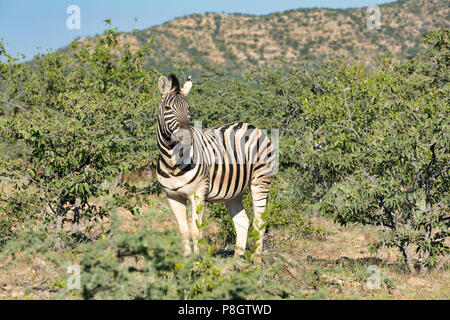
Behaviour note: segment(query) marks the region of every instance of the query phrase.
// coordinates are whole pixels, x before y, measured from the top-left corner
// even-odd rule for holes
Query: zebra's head
[[[172,74],[167,78],[163,76],[158,80],[158,85],[162,98],[159,106],[158,117],[159,128],[162,134],[169,140],[182,142],[184,144],[188,144],[192,141],[188,138],[192,138],[190,123],[189,107],[190,107],[186,97],[192,86],[191,76],[188,78],[185,84],[181,88],[178,78]]]

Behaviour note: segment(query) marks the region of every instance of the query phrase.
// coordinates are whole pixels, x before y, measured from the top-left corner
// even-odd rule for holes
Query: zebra
[[[199,253],[198,241],[202,236],[201,227],[205,202],[224,202],[236,230],[235,257],[244,254],[246,246],[249,221],[243,205],[243,194],[246,188],[250,187],[253,202],[254,214],[253,226],[259,233],[258,245],[255,254],[259,255],[262,251],[265,226],[262,216],[266,205],[275,168],[275,150],[267,135],[261,130],[247,123],[240,122],[221,125],[202,130],[190,124],[190,105],[186,97],[193,86],[190,76],[182,88],[177,77],[172,73],[168,78],[161,76],[158,82],[158,87],[162,96],[158,110],[158,123],[157,140],[159,155],[156,171],[157,179],[165,192],[171,209],[176,217],[179,231],[183,241],[184,254]],[[187,212],[187,200],[191,203],[191,214],[190,229]],[[193,250],[190,243],[192,238]]]

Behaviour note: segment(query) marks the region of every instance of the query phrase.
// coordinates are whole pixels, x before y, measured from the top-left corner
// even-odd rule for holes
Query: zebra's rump
[[[209,190],[206,196],[206,200],[211,202],[230,200],[242,194],[246,187],[253,183],[263,180],[270,182],[275,165],[275,153],[272,145],[266,134],[261,130],[247,123],[238,122],[205,129],[201,135],[201,142],[204,160],[208,164],[209,170]]]

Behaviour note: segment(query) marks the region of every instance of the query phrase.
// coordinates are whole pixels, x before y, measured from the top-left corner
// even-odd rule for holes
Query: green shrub
[[[0,47],[0,67],[0,101],[11,108],[5,116],[0,118],[0,135],[10,144],[20,143],[24,145],[26,152],[0,165],[0,170],[19,177],[20,183],[16,183],[13,191],[1,196],[2,211],[7,212],[9,217],[20,217],[19,210],[31,218],[39,215],[50,221],[56,221],[56,227],[59,231],[69,212],[74,212],[72,221],[76,226],[80,219],[105,215],[108,209],[93,205],[92,200],[108,193],[105,181],[112,181],[118,174],[148,163],[155,163],[157,155],[155,142],[157,97],[154,93],[158,74],[154,69],[144,69],[144,60],[149,49],[148,45],[132,54],[128,46],[120,47],[115,29],[108,29],[94,44],[73,42],[68,53],[57,52],[36,56],[32,66],[26,63],[19,64]]]
[[[412,272],[416,262],[422,273],[437,264],[440,258],[450,252],[446,241],[449,227],[448,212],[449,112],[447,100],[449,93],[449,29],[443,29],[438,32],[427,35],[424,42],[429,48],[420,55],[404,62],[397,62],[389,54],[380,60],[381,70],[371,71],[360,65],[346,66],[340,63],[331,63],[309,73],[295,69],[287,74],[277,71],[269,71],[264,78],[265,83],[272,93],[265,96],[266,104],[274,106],[268,114],[283,130],[280,142],[281,167],[296,167],[297,175],[290,179],[300,188],[299,196],[304,204],[333,217],[341,224],[356,223],[377,225],[381,227],[380,240],[370,248],[375,249],[385,245],[399,248]],[[415,262],[412,250],[416,251],[418,258]]]
[[[59,274],[50,285],[58,298],[74,297],[84,299],[250,299],[272,299],[281,297],[302,297],[294,286],[282,286],[271,278],[273,270],[261,271],[252,262],[233,258],[223,258],[213,255],[213,248],[208,248],[206,253],[184,257],[180,239],[172,232],[160,232],[147,228],[131,234],[119,229],[120,221],[113,213],[111,230],[95,242],[78,245],[76,250],[68,251],[65,259],[61,259],[61,252],[55,246],[57,239],[54,235],[47,233],[43,224],[36,231],[36,226],[29,226],[18,233],[16,239],[9,241],[0,253],[0,258],[12,257],[11,264],[20,259],[29,259],[37,255],[53,264]],[[74,264],[80,266],[80,288],[69,288],[66,270],[68,266]]]

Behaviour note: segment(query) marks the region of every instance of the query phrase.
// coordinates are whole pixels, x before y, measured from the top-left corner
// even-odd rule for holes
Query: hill
[[[121,34],[122,41],[130,44],[132,49],[137,49],[153,38],[152,52],[149,63],[164,69],[169,61],[186,62],[202,65],[217,64],[232,72],[254,66],[272,65],[282,56],[290,64],[309,56],[314,59],[322,59],[328,57],[339,57],[351,62],[359,61],[365,64],[374,64],[376,56],[388,51],[403,57],[413,55],[417,52],[422,35],[431,30],[450,25],[450,0],[408,0],[398,1],[380,6],[381,16],[381,29],[371,29],[367,28],[367,19],[372,14],[367,12],[367,8],[337,9],[300,9],[260,16],[215,13],[195,14],[175,19],[166,23],[143,30]]]

